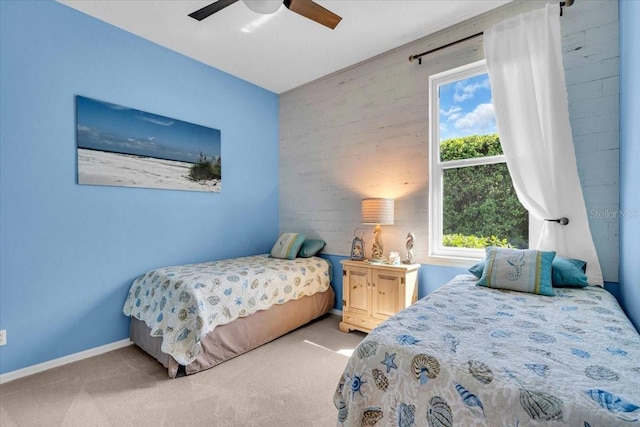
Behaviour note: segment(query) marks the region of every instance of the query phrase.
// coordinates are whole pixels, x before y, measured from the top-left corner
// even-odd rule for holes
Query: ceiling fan
[[[342,18],[311,0],[242,0],[245,5],[250,9],[261,14],[268,14],[275,13],[283,3],[286,8],[309,19],[333,29],[338,25]],[[239,0],[219,0],[188,15],[193,18],[200,21],[236,2]]]

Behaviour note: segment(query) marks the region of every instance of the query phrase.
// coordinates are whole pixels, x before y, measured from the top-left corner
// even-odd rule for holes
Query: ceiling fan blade
[[[232,4],[239,0],[218,0],[218,1],[208,5],[188,15],[189,16],[199,21],[200,21],[215,13]]]
[[[311,0],[284,0],[284,4],[288,9],[309,19],[333,29],[338,25],[342,18]]]

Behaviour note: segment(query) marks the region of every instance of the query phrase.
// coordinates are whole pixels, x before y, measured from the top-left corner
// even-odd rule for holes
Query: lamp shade
[[[361,222],[364,224],[391,225],[394,223],[394,200],[385,198],[371,198],[362,200],[361,217]]]
[[[255,12],[263,14],[271,14],[276,12],[284,2],[281,0],[242,0],[248,8]]]

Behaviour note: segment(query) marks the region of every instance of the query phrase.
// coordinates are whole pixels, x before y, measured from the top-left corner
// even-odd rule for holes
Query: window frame
[[[483,74],[488,74],[486,59],[474,62],[431,75],[429,79],[429,125],[430,129],[429,136],[429,239],[429,256],[433,258],[439,258],[457,260],[471,260],[476,261],[484,258],[485,249],[458,248],[448,247],[442,245],[443,237],[443,178],[445,170],[464,167],[503,163],[507,163],[504,155],[480,157],[476,158],[445,161],[440,161],[440,106],[439,87],[457,81]],[[531,238],[531,222],[528,232]]]

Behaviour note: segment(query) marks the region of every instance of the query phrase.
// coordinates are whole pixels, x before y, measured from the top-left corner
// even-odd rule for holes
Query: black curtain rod
[[[483,31],[479,33],[475,34],[464,38],[430,50],[419,54],[414,54],[409,57],[409,61],[412,62],[417,59],[420,66],[422,62],[422,57],[429,54],[454,45],[483,35]],[[560,10],[560,16],[563,16],[563,7],[570,7],[574,2],[574,0],[567,0],[559,2]]]
[[[422,57],[429,54],[446,48],[454,45],[483,35],[483,31],[479,33],[475,34],[464,38],[433,49],[419,54],[412,55],[409,57],[409,61],[412,62],[416,59],[418,59],[418,64],[422,64]]]

